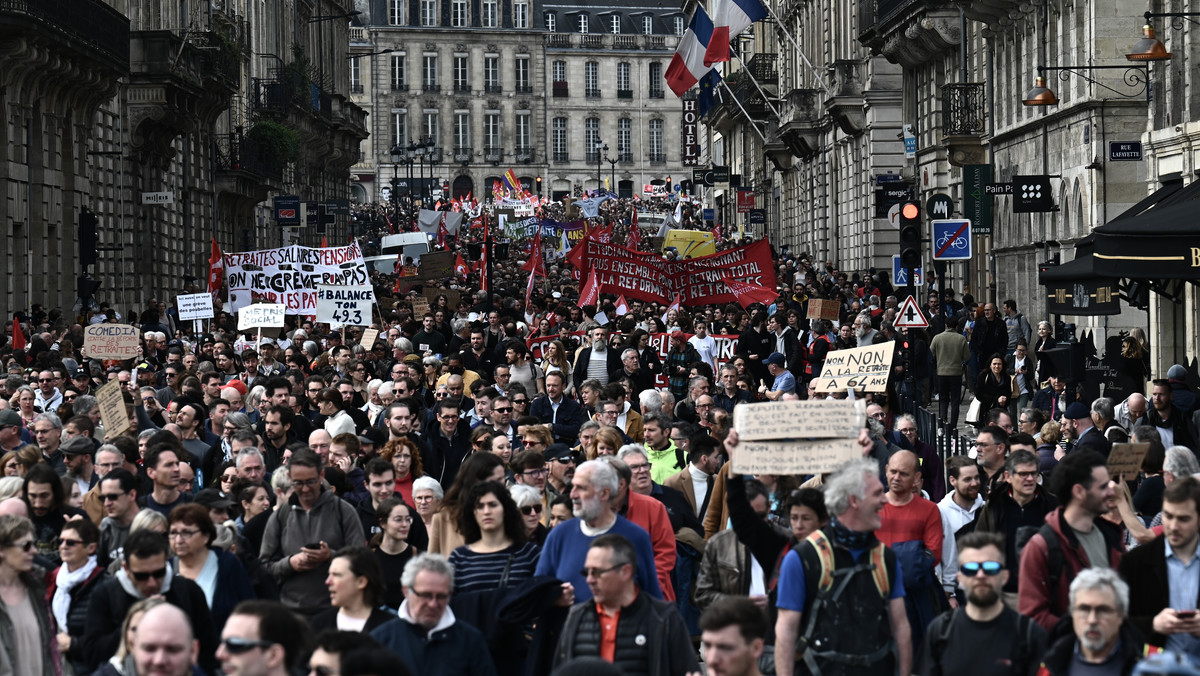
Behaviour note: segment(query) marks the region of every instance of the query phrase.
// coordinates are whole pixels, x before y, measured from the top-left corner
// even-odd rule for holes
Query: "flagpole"
[[[729,94],[731,98],[737,106],[746,117],[755,131],[760,137],[764,144],[767,142],[764,134],[758,127],[754,119],[750,116],[724,80],[722,79],[720,84],[722,85]]]
[[[765,103],[772,111],[777,118],[782,117],[779,112],[771,102],[771,99],[763,89],[757,80],[753,76],[746,64],[734,50],[731,50],[731,54],[736,58],[742,67],[741,72],[748,77],[762,96]]]
[[[817,83],[828,96],[830,91],[817,70],[809,60],[795,39],[787,29],[784,23],[777,15],[772,8],[770,2],[763,2],[762,5],[775,21],[778,28],[788,39],[794,47],[801,58],[810,70]]]

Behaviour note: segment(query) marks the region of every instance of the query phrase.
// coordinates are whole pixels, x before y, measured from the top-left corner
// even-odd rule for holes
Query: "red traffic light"
[[[919,207],[914,203],[910,202],[904,204],[901,211],[902,216],[907,219],[916,219],[919,215]]]

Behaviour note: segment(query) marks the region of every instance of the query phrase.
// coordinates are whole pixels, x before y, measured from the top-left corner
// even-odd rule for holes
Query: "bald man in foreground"
[[[182,610],[168,603],[154,607],[145,613],[138,625],[132,648],[138,676],[202,676],[202,672],[195,666],[199,651],[199,642],[195,639],[189,620]]]

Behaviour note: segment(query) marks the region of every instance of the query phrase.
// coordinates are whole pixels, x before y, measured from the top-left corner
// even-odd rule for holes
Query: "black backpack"
[[[1012,673],[1017,674],[1024,674],[1029,673],[1029,665],[1035,661],[1040,661],[1041,655],[1033,654],[1033,628],[1035,624],[1031,617],[1018,614],[1018,629],[1017,636],[1024,638],[1019,644],[1019,652],[1012,657],[1013,666]],[[934,659],[940,657],[949,641],[950,635],[956,619],[964,610],[960,607],[942,614],[929,627],[930,656]]]

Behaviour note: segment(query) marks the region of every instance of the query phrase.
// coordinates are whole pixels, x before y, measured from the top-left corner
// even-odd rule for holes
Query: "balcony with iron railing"
[[[460,82],[456,82],[453,86],[454,93],[459,93],[468,94],[472,91],[470,83]]]
[[[471,162],[473,155],[473,149],[470,147],[454,147],[452,155],[454,162],[464,164]]]
[[[485,162],[496,164],[503,160],[504,152],[502,148],[496,147],[485,147],[483,151]]]
[[[941,92],[942,130],[942,145],[948,149],[949,162],[956,166],[985,163],[987,159],[985,140],[987,133],[987,110],[986,89],[984,83],[953,83],[943,85]]]
[[[503,89],[501,84],[497,82],[485,84],[484,89],[485,93],[494,94],[501,93]]]
[[[122,13],[102,0],[2,0],[0,4],[0,38],[18,37],[56,40],[56,46],[88,56],[102,66],[128,72],[130,65],[130,21]]]
[[[775,53],[761,52],[753,55],[747,63],[747,68],[751,75],[757,80],[760,85],[778,85],[778,55]]]
[[[665,153],[660,152],[656,153],[651,151],[648,156],[649,162],[652,164],[666,164],[666,157]]]
[[[532,163],[535,157],[535,151],[529,147],[517,147],[514,151],[514,159],[518,162],[527,164]]]
[[[569,98],[569,81],[553,81],[552,88],[552,94],[553,98]]]
[[[652,87],[649,91],[648,97],[652,99],[664,99],[664,90],[660,87]]]
[[[424,82],[422,88],[425,93],[441,93],[441,88],[439,84],[430,82]]]
[[[633,156],[631,152],[625,151],[623,152],[619,152],[617,158],[619,163],[625,164],[629,164],[633,163]]]
[[[532,85],[525,83],[523,84],[517,84],[514,89],[516,94],[531,94],[533,91]]]
[[[281,180],[283,175],[283,166],[277,162],[270,161],[258,143],[238,133],[217,135],[214,141],[214,152],[216,168],[219,172],[242,172],[269,180]]]
[[[596,99],[601,98],[601,90],[598,88],[590,87],[585,89],[585,94],[586,98],[592,99]]]
[[[350,94],[364,94],[364,85],[360,82],[350,83]]]
[[[437,164],[441,162],[443,158],[443,149],[439,146],[434,148],[427,148],[425,152],[426,152],[425,162],[428,164]]]
[[[617,89],[617,99],[633,99],[633,91],[629,89]]]

